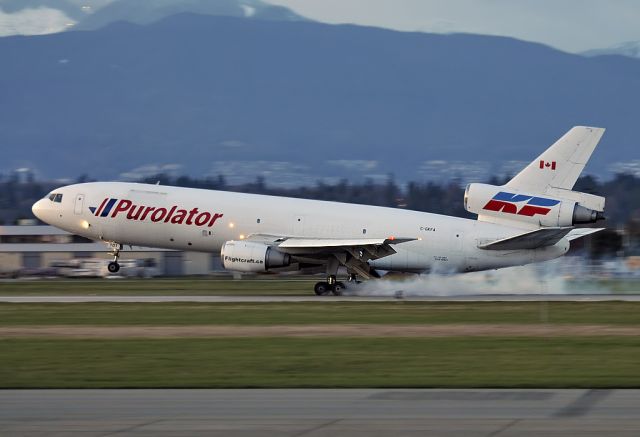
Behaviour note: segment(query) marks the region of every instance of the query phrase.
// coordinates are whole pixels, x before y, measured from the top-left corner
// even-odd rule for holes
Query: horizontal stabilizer
[[[573,230],[577,230],[570,227],[554,227],[552,228],[543,228],[527,232],[514,236],[479,245],[479,249],[494,250],[517,250],[534,249],[554,245]]]

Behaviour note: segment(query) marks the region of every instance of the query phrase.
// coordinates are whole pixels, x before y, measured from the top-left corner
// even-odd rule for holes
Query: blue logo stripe
[[[498,192],[493,198],[493,199],[502,201],[517,202],[521,202],[526,200],[531,199],[531,196],[521,195],[505,192]]]
[[[102,212],[100,216],[102,217],[106,217],[109,213],[112,208],[118,199],[110,199]]]
[[[538,197],[533,197],[528,203],[528,204],[536,206],[540,206],[549,207],[557,205],[561,201],[556,200]]]
[[[492,198],[495,200],[516,203],[526,201],[528,200],[527,204],[536,206],[551,207],[556,205],[560,203],[560,201],[552,199],[524,195],[505,192],[499,192]]]

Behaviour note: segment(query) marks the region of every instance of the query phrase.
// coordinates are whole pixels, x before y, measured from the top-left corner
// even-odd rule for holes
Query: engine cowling
[[[536,194],[526,193],[503,186],[496,186],[485,184],[469,184],[465,190],[464,203],[466,211],[478,214],[480,221],[484,217],[493,217],[503,220],[510,220],[531,223],[546,227],[562,227],[592,223],[604,219],[603,212],[594,210],[581,205],[575,200]],[[584,193],[570,192],[576,196]]]
[[[224,269],[242,272],[265,272],[272,268],[285,267],[289,266],[291,262],[290,255],[279,251],[273,247],[262,243],[232,240],[226,242],[221,249],[221,258]]]

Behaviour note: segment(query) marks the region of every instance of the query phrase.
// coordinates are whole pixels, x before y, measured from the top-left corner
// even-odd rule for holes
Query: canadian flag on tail
[[[550,161],[540,160],[539,163],[539,168],[541,169],[545,169],[545,168],[553,170],[557,169],[556,168],[556,161]]]

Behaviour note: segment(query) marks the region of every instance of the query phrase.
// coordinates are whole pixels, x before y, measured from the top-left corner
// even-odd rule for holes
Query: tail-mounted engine
[[[225,242],[221,249],[221,258],[224,269],[243,272],[264,272],[272,268],[285,267],[289,266],[291,262],[290,255],[279,251],[273,247],[262,243],[243,241],[232,241]]]
[[[530,223],[545,227],[562,227],[592,223],[604,219],[603,211],[605,198],[575,191],[555,189],[553,196],[525,193],[502,186],[503,187],[484,184],[469,184],[466,189],[464,199],[465,210],[479,215],[477,219],[486,221],[503,220],[509,220]]]

